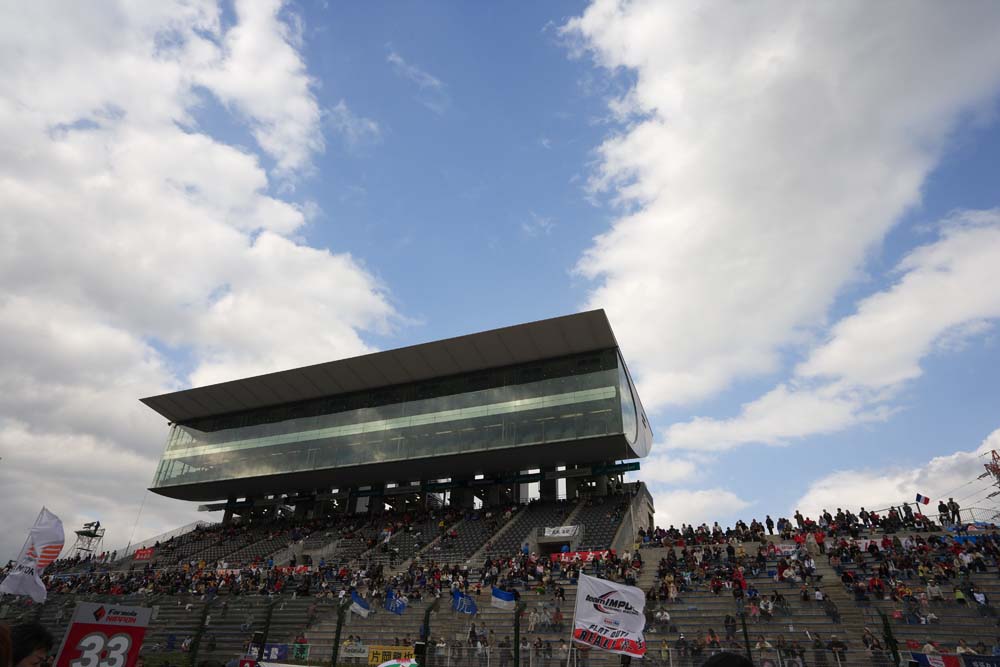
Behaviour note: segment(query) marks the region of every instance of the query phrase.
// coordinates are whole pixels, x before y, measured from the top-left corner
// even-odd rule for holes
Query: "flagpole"
[[[578,605],[578,598],[574,600],[574,611],[573,618],[570,625],[570,648],[568,652],[566,667],[570,667],[572,655],[575,647],[574,640],[575,630],[576,612]],[[580,593],[580,586],[579,588],[580,577],[583,573],[581,570],[578,576],[578,580],[577,597]]]

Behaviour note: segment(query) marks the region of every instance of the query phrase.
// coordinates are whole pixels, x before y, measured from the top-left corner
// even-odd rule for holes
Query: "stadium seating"
[[[517,514],[496,538],[485,547],[485,555],[491,557],[503,557],[519,550],[523,544],[527,542],[536,529],[548,526],[559,526],[575,507],[573,503],[565,501],[533,502],[521,510]]]
[[[547,588],[534,581],[522,583],[509,567],[511,560],[523,559],[519,548],[537,528],[569,522],[587,526],[583,545],[603,550],[614,541],[631,495],[573,503],[535,503],[508,514],[505,508],[452,515],[446,523],[453,538],[435,541],[443,514],[419,516],[407,524],[401,515],[340,518],[304,525],[292,519],[255,525],[202,527],[175,537],[157,548],[159,559],[136,563],[127,557],[113,563],[63,561],[50,575],[50,598],[43,606],[8,597],[0,601],[0,618],[6,622],[38,618],[60,638],[77,601],[90,600],[149,606],[156,610],[144,647],[147,664],[186,664],[185,639],[197,644],[198,657],[227,661],[245,649],[254,631],[268,630],[268,643],[290,645],[304,633],[311,664],[329,663],[341,594],[355,584],[375,612],[366,619],[348,612],[342,635],[358,637],[367,645],[389,645],[417,638],[435,587],[437,563],[466,581],[480,612],[474,617],[452,611],[447,584],[430,623],[437,665],[475,665],[479,659],[467,645],[471,622],[486,631],[490,647],[485,664],[499,665],[498,642],[513,635],[513,611],[492,607],[489,584],[476,589],[486,557],[502,561],[500,581],[512,586],[527,607],[521,629],[531,643],[549,644],[556,662],[559,641],[568,637],[576,591],[571,575],[559,573]],[[635,584],[646,591],[659,587],[660,563],[671,552],[680,557],[694,543],[719,550],[717,566],[728,565],[728,546],[749,565],[762,545],[774,544],[755,577],[750,566],[745,579],[765,596],[779,590],[788,604],[770,617],[747,613],[748,634],[754,646],[761,635],[771,647],[756,653],[758,658],[777,658],[779,643],[787,645],[783,658],[802,650],[808,664],[838,664],[826,645],[834,635],[846,645],[847,657],[841,665],[885,665],[885,655],[870,655],[860,641],[866,627],[881,639],[884,612],[902,653],[935,641],[942,652],[953,651],[959,641],[993,647],[998,626],[993,608],[954,602],[953,585],[972,583],[992,601],[1000,598],[995,546],[985,560],[987,571],[964,574],[954,569],[960,547],[950,532],[895,533],[901,537],[914,534],[926,540],[946,539],[926,553],[954,571],[942,587],[947,599],[918,606],[919,615],[935,614],[934,623],[920,624],[900,600],[859,600],[840,581],[840,572],[855,572],[861,577],[879,568],[879,556],[864,550],[834,568],[823,554],[814,553],[816,570],[802,599],[800,582],[774,581],[782,549],[788,558],[789,541],[746,527],[713,535],[707,528],[675,547],[676,537],[640,535],[642,565]],[[711,650],[690,648],[713,629],[725,647],[743,648],[742,630],[728,641],[723,620],[728,613],[738,618],[739,604],[726,585],[713,592],[710,577],[692,576],[676,600],[651,599],[647,604],[648,664],[698,665]],[[267,556],[293,541],[334,547],[321,570],[313,562],[310,573],[266,566]],[[403,615],[392,614],[380,605],[387,581],[414,597]],[[529,611],[553,610],[557,605],[563,615],[562,628],[539,625],[529,633]],[[379,532],[389,525],[396,527],[388,545],[399,550],[390,562],[380,550]],[[589,574],[622,579],[624,564],[612,575],[606,565],[582,565]],[[613,665],[618,661],[596,653],[589,656],[590,665]],[[916,593],[922,582],[902,571],[897,576]],[[830,599],[837,611],[815,600],[815,582]],[[544,653],[530,649],[526,664],[545,665]],[[881,540],[884,531],[853,530],[859,538]],[[660,649],[667,646],[671,660],[659,664]],[[656,621],[655,614],[665,608],[670,622]],[[230,570],[223,578],[215,567],[224,561]],[[832,550],[844,533],[826,542]],[[561,588],[563,600],[556,600],[554,591]]]

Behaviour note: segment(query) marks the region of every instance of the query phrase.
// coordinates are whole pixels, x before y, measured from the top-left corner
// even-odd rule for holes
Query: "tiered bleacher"
[[[534,501],[519,511],[495,539],[490,540],[485,547],[486,555],[491,556],[504,556],[519,550],[536,529],[548,526],[559,526],[563,524],[563,520],[571,513],[575,505],[564,500],[560,500],[553,502]]]
[[[432,665],[503,664],[514,640],[512,610],[491,606],[492,586],[513,592],[525,606],[521,619],[522,665],[566,664],[578,572],[634,584],[647,592],[647,665],[698,665],[717,650],[745,651],[747,637],[755,659],[788,665],[891,665],[881,614],[885,614],[900,652],[1000,653],[995,599],[1000,595],[1000,539],[993,525],[980,522],[938,522],[901,512],[825,515],[817,519],[779,519],[772,528],[755,521],[725,529],[703,525],[639,530],[630,546],[601,557],[616,541],[642,485],[603,497],[455,512],[444,509],[310,520],[288,519],[198,527],[156,546],[152,561],[57,561],[45,576],[50,598],[42,606],[7,596],[0,603],[0,619],[9,622],[38,619],[60,639],[77,600],[107,601],[153,607],[155,615],[143,649],[147,662],[181,664],[193,655],[227,661],[243,652],[255,632],[267,631],[267,644],[286,650],[285,661],[329,664],[339,607],[356,594],[372,611],[366,618],[348,611],[342,633],[342,664],[363,664],[357,646],[409,645],[422,636],[425,610],[437,604],[429,621]],[[553,557],[522,548],[540,528],[568,522],[586,526],[580,549],[591,556]],[[289,552],[289,546],[329,552],[306,563],[276,561],[275,554]],[[573,664],[618,665],[617,657],[574,651]],[[474,616],[451,609],[454,592],[468,594],[478,610]],[[388,597],[405,598],[407,609],[398,615],[384,608]]]

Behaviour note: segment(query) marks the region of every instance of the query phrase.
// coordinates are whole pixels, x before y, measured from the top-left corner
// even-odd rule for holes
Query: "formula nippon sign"
[[[65,635],[55,662],[55,667],[134,667],[139,654],[151,614],[151,608],[125,606],[109,603],[97,603],[79,602],[76,607],[68,630]]]

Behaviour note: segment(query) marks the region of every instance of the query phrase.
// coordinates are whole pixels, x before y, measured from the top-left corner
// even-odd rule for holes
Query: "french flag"
[[[925,505],[929,504],[931,499],[928,497],[918,493],[916,495],[916,502],[921,503]]]

